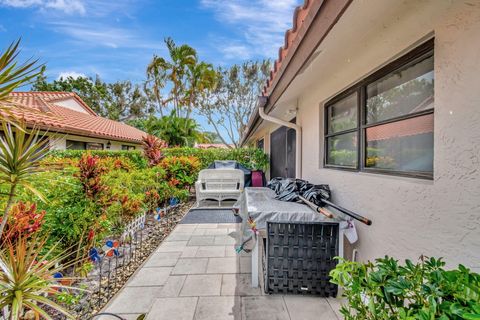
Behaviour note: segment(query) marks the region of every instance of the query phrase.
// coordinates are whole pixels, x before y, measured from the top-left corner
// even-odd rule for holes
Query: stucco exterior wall
[[[371,218],[374,223],[369,227],[358,224],[360,239],[356,247],[362,260],[375,258],[387,254],[402,258],[418,258],[421,254],[444,257],[452,264],[462,263],[480,270],[480,23],[480,9],[472,10],[466,6],[463,10],[452,11],[435,25],[427,26],[424,21],[398,18],[398,24],[390,31],[377,36],[364,49],[372,48],[377,53],[370,55],[365,52],[355,64],[340,66],[345,71],[333,82],[320,82],[300,98],[298,119],[303,128],[304,149],[303,160],[303,177],[314,182],[330,183],[335,201],[344,206],[355,210]],[[434,180],[430,181],[373,174],[348,172],[322,168],[323,150],[323,102],[350,83],[377,68],[380,61],[388,61],[401,50],[407,48],[421,36],[433,30],[435,34],[435,83]],[[381,45],[387,41],[396,45]]]
[[[322,69],[318,71],[317,81],[303,80],[307,85],[298,96],[297,122],[303,129],[302,178],[318,183],[330,183],[335,202],[367,216],[373,220],[373,225],[369,227],[357,223],[360,240],[355,244],[360,260],[373,259],[387,254],[402,259],[407,258],[416,259],[422,254],[429,256],[444,257],[449,265],[461,263],[480,271],[480,3],[457,1],[400,1],[394,12],[384,12],[389,21],[381,22],[381,15],[373,15],[360,22],[366,24],[378,24],[382,26],[369,33],[355,34],[355,11],[370,1],[358,1],[351,5],[339,23],[344,30],[332,30],[331,35],[337,39],[327,39],[324,51],[317,60]],[[335,95],[388,62],[411,49],[420,41],[435,36],[434,180],[426,180],[357,172],[350,172],[323,168],[323,113],[324,103]],[[273,130],[271,126],[264,124],[265,128],[254,134],[252,139],[256,139]],[[356,42],[345,39],[341,36],[360,39]],[[369,8],[375,8],[375,1],[371,1]],[[342,45],[334,47],[335,40]],[[334,50],[337,57],[328,53]]]

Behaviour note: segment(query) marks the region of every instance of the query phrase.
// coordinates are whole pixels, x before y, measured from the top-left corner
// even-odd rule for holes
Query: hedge
[[[214,160],[234,160],[251,169],[258,169],[265,170],[268,168],[269,160],[267,155],[261,149],[253,148],[225,149],[203,149],[184,147],[182,148],[168,148],[163,150],[164,156],[193,156],[198,158],[201,164],[201,169],[208,167]],[[127,158],[140,168],[145,168],[147,163],[141,151],[137,150],[131,151],[94,150],[93,150],[89,151],[92,155],[96,155],[100,157],[122,157]],[[64,158],[79,159],[85,151],[83,150],[52,150],[50,157],[60,159]]]

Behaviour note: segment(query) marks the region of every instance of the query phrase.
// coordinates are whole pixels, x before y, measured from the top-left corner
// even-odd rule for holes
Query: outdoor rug
[[[180,223],[183,224],[190,224],[213,223],[239,223],[243,220],[239,217],[234,215],[231,209],[191,209],[183,218]]]

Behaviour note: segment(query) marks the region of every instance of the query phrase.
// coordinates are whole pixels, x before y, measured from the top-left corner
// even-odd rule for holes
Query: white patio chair
[[[243,191],[244,187],[244,173],[238,169],[204,169],[199,172],[199,176],[197,182],[195,183],[197,207],[200,206],[200,202],[203,200],[215,200],[219,202],[219,206],[221,206],[222,201],[228,199],[237,200]]]

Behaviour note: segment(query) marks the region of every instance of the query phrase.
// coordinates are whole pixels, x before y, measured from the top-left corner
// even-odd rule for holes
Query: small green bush
[[[396,260],[387,256],[374,262],[363,263],[341,260],[335,269],[330,272],[331,281],[343,287],[347,303],[340,310],[346,320],[437,320],[456,320],[465,319],[469,320],[480,319],[480,275],[472,272],[460,264],[456,270],[444,270],[445,263],[441,259],[429,258],[422,258],[416,265],[407,259],[404,266]]]

